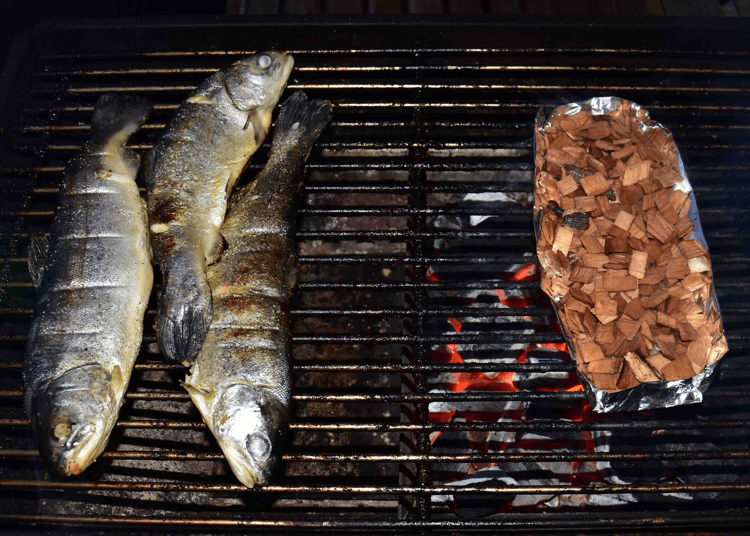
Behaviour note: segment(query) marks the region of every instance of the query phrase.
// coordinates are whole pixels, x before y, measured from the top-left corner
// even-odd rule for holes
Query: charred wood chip
[[[592,170],[578,167],[574,165],[569,164],[565,164],[564,168],[568,174],[580,184],[580,179],[593,174],[596,170]]]
[[[557,202],[553,201],[549,201],[548,205],[554,214],[558,217],[562,218],[563,216],[563,211],[560,207]]]
[[[576,212],[563,217],[563,225],[571,228],[577,230],[586,230],[589,225],[589,219],[587,214],[582,212]]]

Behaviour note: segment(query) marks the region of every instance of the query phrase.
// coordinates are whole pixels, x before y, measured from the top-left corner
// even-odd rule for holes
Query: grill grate
[[[248,24],[138,21],[129,27],[110,23],[52,24],[29,35],[24,62],[6,88],[6,116],[21,146],[8,150],[0,170],[0,349],[0,520],[18,524],[112,526],[130,532],[148,524],[172,530],[304,528],[327,530],[583,530],[644,528],[740,528],[749,522],[750,334],[745,322],[750,306],[747,192],[750,121],[747,25],[736,21],[663,21],[643,26],[636,40],[627,27],[597,23],[576,27],[519,20],[471,22],[418,19],[406,24],[383,18],[378,24],[333,20],[320,24],[284,18]],[[87,138],[93,104],[104,91],[140,92],[158,104],[150,122],[130,141],[136,150],[149,150],[180,100],[208,74],[253,50],[272,46],[293,52],[297,64],[285,96],[297,88],[335,103],[334,119],[312,152],[299,224],[300,284],[291,307],[294,348],[295,411],[283,467],[273,485],[256,492],[240,487],[179,383],[184,369],[161,361],[154,334],[155,298],[146,315],[144,343],[120,418],[106,452],[84,476],[67,481],[51,481],[43,472],[21,408],[21,364],[34,297],[24,258],[29,234],[50,229],[57,189],[66,162]],[[592,416],[563,352],[548,301],[538,289],[531,222],[531,133],[536,108],[610,93],[639,102],[674,132],[693,182],[715,267],[716,285],[731,349],[703,405],[632,415]],[[245,180],[263,166],[269,144],[252,161]]]

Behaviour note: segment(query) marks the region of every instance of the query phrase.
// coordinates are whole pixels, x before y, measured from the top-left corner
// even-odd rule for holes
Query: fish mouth
[[[283,432],[282,427],[287,421],[289,412],[283,402],[267,389],[251,387],[243,384],[234,384],[224,390],[213,411],[213,432],[235,476],[248,488],[265,485],[269,482],[278,462],[283,445]]]
[[[279,60],[280,66],[275,74],[275,78],[280,81],[286,81],[289,77],[294,66],[294,59],[292,55],[288,54],[284,54]]]
[[[76,367],[50,382],[45,388],[32,398],[30,421],[41,455],[56,474],[62,477],[80,474],[95,461],[104,449],[115,420],[112,416],[111,392],[109,386],[109,376],[99,364]]]

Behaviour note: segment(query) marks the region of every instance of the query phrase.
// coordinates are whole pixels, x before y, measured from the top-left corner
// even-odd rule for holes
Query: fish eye
[[[261,434],[251,434],[246,437],[246,447],[250,454],[256,458],[263,459],[270,455],[271,447],[267,440]]]
[[[258,64],[261,69],[265,69],[269,67],[271,63],[271,59],[270,56],[263,54],[258,60]]]

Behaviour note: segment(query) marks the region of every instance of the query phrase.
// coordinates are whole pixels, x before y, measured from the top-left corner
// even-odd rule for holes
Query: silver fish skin
[[[126,140],[146,121],[152,104],[137,96],[103,95],[95,106],[91,139],[68,165],[61,189],[50,239],[33,238],[29,254],[29,268],[37,290],[36,303],[29,333],[23,373],[25,408],[41,454],[52,470],[60,476],[77,475],[87,468],[103,451],[116,421],[142,340],[143,318],[152,288],[153,274],[148,234],[146,208],[135,181],[140,162],[138,154],[125,147]]]
[[[234,474],[247,488],[267,484],[283,449],[283,430],[289,420],[291,397],[290,363],[291,347],[288,302],[296,282],[296,246],[294,238],[295,216],[304,177],[304,163],[313,144],[331,117],[331,104],[326,101],[309,101],[303,92],[297,92],[284,103],[279,114],[269,161],[256,180],[236,194],[232,201],[222,232],[228,244],[220,262],[208,268],[208,280],[212,288],[214,317],[205,342],[184,384],[206,423],[216,438]]]
[[[157,336],[161,349],[168,358],[189,365],[195,358],[205,338],[211,319],[211,295],[205,272],[205,266],[219,259],[224,243],[219,231],[225,216],[228,197],[251,156],[263,142],[271,123],[271,118],[294,64],[292,56],[276,51],[265,51],[243,59],[208,78],[180,106],[163,135],[148,155],[144,167],[148,191],[148,206],[152,248],[164,278],[164,282],[157,314]]]

